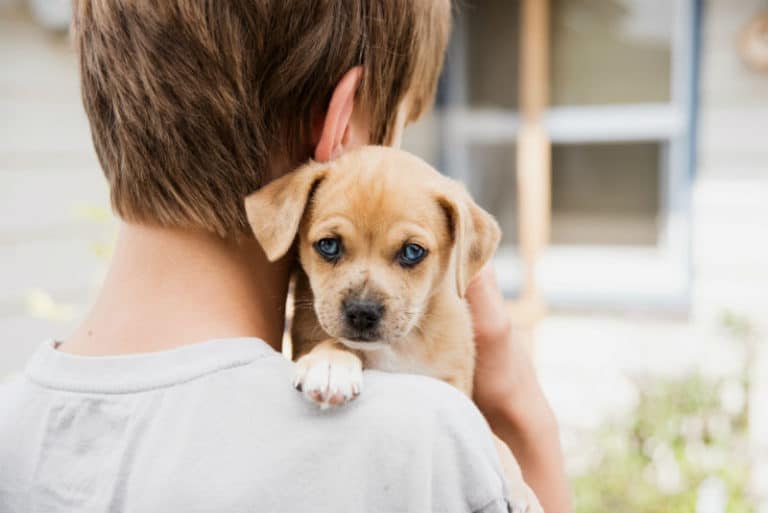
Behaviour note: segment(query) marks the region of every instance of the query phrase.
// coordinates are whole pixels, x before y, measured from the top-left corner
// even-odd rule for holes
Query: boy
[[[0,510],[4,512],[61,511],[506,511],[510,503],[486,422],[474,406],[448,385],[426,378],[373,373],[366,377],[366,397],[344,408],[322,413],[289,387],[290,364],[278,354],[291,259],[271,265],[250,235],[243,208],[244,196],[311,157],[322,162],[363,143],[398,144],[404,125],[430,106],[449,32],[450,7],[447,0],[294,1],[290,0],[76,0],[74,26],[81,67],[83,100],[90,120],[94,144],[109,185],[114,211],[124,220],[104,288],[80,327],[65,341],[44,344],[28,364],[25,377],[0,391]],[[480,374],[475,399],[496,432],[513,447],[526,476],[548,511],[569,509],[555,424],[527,359],[509,336],[509,324],[491,271],[485,271],[468,292],[476,326]]]

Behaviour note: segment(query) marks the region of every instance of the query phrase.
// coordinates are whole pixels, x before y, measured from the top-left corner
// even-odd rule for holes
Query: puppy
[[[493,218],[474,203],[461,185],[443,176],[415,156],[390,148],[369,146],[348,153],[330,163],[310,163],[260,189],[245,200],[251,228],[271,262],[287,254],[297,239],[300,264],[295,281],[292,338],[296,371],[294,385],[308,399],[324,407],[339,405],[356,397],[362,391],[362,368],[425,374],[450,383],[472,397],[475,349],[469,308],[463,298],[469,281],[492,256],[498,245],[501,231]],[[518,466],[505,444],[496,441],[511,486],[535,511],[538,504],[523,480]]]

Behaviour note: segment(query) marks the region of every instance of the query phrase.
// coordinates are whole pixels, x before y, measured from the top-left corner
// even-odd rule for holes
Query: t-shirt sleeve
[[[438,383],[440,390],[434,391],[441,396],[440,406],[436,411],[434,462],[435,473],[433,483],[436,504],[440,498],[452,495],[449,487],[456,486],[460,489],[466,504],[466,510],[476,513],[488,513],[505,512],[511,511],[509,490],[493,440],[491,430],[483,416],[470,400],[452,387]],[[460,497],[454,497],[452,501],[460,501]]]
[[[455,388],[441,381],[422,376],[385,374],[374,371],[366,371],[366,395],[360,399],[368,412],[365,423],[387,424],[386,432],[393,434],[393,438],[380,440],[372,448],[369,461],[376,461],[383,476],[394,472],[386,468],[399,459],[399,454],[409,454],[407,461],[398,463],[401,477],[408,476],[407,481],[427,496],[428,510],[436,512],[480,512],[484,513],[507,512],[509,503],[516,498],[509,497],[508,487],[495,446],[491,430],[483,416],[471,400]],[[395,450],[401,443],[404,450]]]
[[[471,513],[509,513],[512,509],[509,504],[509,502],[506,498],[502,497],[493,500],[487,504],[483,506],[478,509],[476,509]]]

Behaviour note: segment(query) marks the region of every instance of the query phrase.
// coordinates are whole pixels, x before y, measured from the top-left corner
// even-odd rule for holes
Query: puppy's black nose
[[[375,328],[378,324],[382,316],[384,309],[383,305],[377,302],[368,300],[346,300],[343,305],[346,322],[354,329],[360,331],[366,331]]]

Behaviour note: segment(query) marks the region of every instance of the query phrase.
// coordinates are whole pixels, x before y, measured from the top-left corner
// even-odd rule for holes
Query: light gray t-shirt
[[[487,424],[470,400],[449,385],[427,377],[366,371],[363,395],[346,406],[323,411],[306,401],[290,385],[292,364],[259,339],[247,338],[209,341],[165,352],[109,357],[81,357],[57,351],[52,343],[45,343],[30,360],[25,375],[0,387],[0,509],[2,513],[100,512],[181,513],[210,512],[244,513],[267,512],[500,512],[508,510],[507,489]]]

